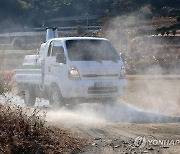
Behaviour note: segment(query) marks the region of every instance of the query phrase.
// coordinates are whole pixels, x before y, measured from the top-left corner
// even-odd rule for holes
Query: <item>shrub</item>
[[[85,31],[83,27],[79,26],[77,26],[77,33],[78,35],[82,35]]]
[[[11,89],[8,83],[10,81],[6,81],[3,77],[0,77],[0,95],[1,95],[6,92],[10,90]]]
[[[180,16],[177,17],[177,22],[180,22]]]
[[[156,35],[160,34],[159,33],[157,30],[153,33]]]
[[[166,32],[167,37],[170,33],[169,31],[166,31]]]
[[[0,105],[0,149],[2,153],[27,153],[31,154],[36,153],[40,154],[49,153],[79,153],[82,148],[84,148],[85,144],[86,144],[86,140],[76,136],[69,133],[65,130],[59,128],[53,127],[49,127],[45,126],[45,122],[44,118],[46,114],[44,113],[41,117],[39,111],[35,109],[33,111],[27,110],[23,110],[23,108],[19,106],[6,106]]]
[[[165,31],[163,29],[161,32],[162,37],[165,33]]]
[[[176,33],[176,30],[172,30],[172,33],[175,37]]]

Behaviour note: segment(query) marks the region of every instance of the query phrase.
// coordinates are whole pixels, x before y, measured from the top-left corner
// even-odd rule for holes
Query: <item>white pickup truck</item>
[[[61,107],[71,102],[77,102],[76,99],[80,102],[98,101],[106,103],[111,101],[115,99],[124,93],[126,88],[125,70],[123,62],[117,51],[113,46],[111,42],[106,39],[102,38],[86,37],[76,37],[56,38],[55,32],[56,33],[55,29],[48,29],[47,37],[47,41],[41,45],[39,52],[37,55],[26,56],[24,62],[24,68],[15,70],[16,74],[15,76],[17,84],[17,88],[20,93],[24,95],[25,104],[28,106],[34,106],[37,97],[49,99],[51,105],[56,108]]]

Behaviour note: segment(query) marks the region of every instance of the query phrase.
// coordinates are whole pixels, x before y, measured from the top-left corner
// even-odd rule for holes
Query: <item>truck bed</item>
[[[40,84],[42,81],[42,70],[40,69],[17,69],[16,71],[15,69],[16,76],[15,74],[16,82],[19,83],[25,83]]]

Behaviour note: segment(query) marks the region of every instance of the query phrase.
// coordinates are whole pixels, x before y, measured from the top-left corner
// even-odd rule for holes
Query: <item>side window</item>
[[[51,57],[55,57],[57,53],[58,54],[59,53],[60,54],[64,54],[64,50],[62,46],[53,46],[52,51]]]

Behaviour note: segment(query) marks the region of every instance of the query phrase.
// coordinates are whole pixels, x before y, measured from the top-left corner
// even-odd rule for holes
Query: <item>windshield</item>
[[[110,42],[109,41],[101,40],[68,40],[67,42],[66,40],[66,45],[69,58],[72,61],[97,61],[110,60],[115,61],[120,60],[120,58],[117,52]]]

